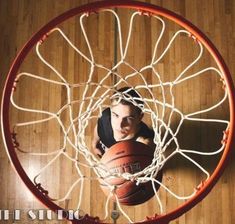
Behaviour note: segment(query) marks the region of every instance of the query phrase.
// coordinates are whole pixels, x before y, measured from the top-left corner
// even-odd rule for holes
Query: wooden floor
[[[0,85],[2,90],[11,64],[18,52],[30,37],[44,25],[53,18],[68,10],[94,0],[41,1],[15,0],[4,1],[0,0],[0,28],[1,32],[0,41]],[[186,18],[204,32],[214,44],[220,52],[228,66],[235,83],[235,2],[231,0],[169,0],[159,1],[142,0],[173,11]],[[234,185],[235,181],[235,151],[233,150],[230,161],[223,175],[208,196],[201,202],[181,217],[171,222],[173,224],[212,224],[216,223],[227,224],[235,223],[234,201],[235,195]],[[0,210],[11,210],[18,209],[22,211],[21,220],[15,223],[27,223],[26,213],[31,209],[35,211],[45,208],[27,189],[12,167],[7,155],[1,136],[0,149]],[[185,114],[204,109],[216,102],[223,96],[223,90],[219,88],[221,84],[219,79],[211,73],[208,77],[189,81],[175,88],[176,99],[175,103]],[[40,82],[34,82],[29,78],[23,77],[18,86],[15,95],[16,102],[21,106],[55,112],[59,110],[66,100],[66,91],[61,86]],[[70,83],[86,82],[90,64],[80,56],[76,55],[59,35],[54,40],[49,38],[41,48],[42,53]],[[98,63],[110,68],[116,59],[120,59],[120,52],[115,50],[115,41],[120,39],[114,39],[115,29],[113,17],[104,14],[99,17],[95,15],[84,24],[89,28],[87,34]],[[61,134],[61,129],[54,120],[45,124],[35,125],[29,128],[18,128],[18,139],[21,143],[21,148],[31,152],[51,152],[62,147]],[[135,25],[133,30],[135,38],[131,39],[127,59],[138,70],[151,60],[152,49],[156,40],[154,32],[159,36],[160,24],[146,18]],[[165,75],[161,78],[165,82],[177,78],[177,74],[181,71],[197,56],[198,48],[191,45],[187,38],[181,37],[156,67],[156,70]],[[163,180],[172,190],[181,194],[188,194],[203,175],[188,162],[176,159],[171,161],[166,167]],[[58,197],[65,194],[67,189],[76,178],[76,171],[72,163],[61,156],[52,166],[47,169],[41,180],[52,193],[52,197]],[[216,145],[221,137],[217,130],[223,129],[220,125],[216,126],[193,125],[189,122],[179,137],[185,148],[190,147],[209,148]],[[104,206],[101,202],[105,197],[97,183],[89,182],[84,185],[86,198],[81,206],[93,215],[103,216]],[[29,72],[58,81],[59,80],[52,71],[41,64],[33,51],[22,65],[21,72]],[[47,164],[53,157],[33,157],[26,154],[18,153],[19,159],[30,178],[34,177],[40,169]],[[81,30],[76,30],[79,25],[78,19],[71,19],[69,25],[63,23],[60,27],[85,54],[89,56],[89,50],[85,43],[85,39],[81,37]],[[155,201],[151,200],[148,204],[131,209],[127,208],[127,213],[136,220],[142,219],[146,215],[152,215],[160,210]],[[11,108],[12,123],[46,118],[44,116],[27,113]],[[170,22],[166,22],[166,32],[160,45],[158,53],[163,51],[171,37],[179,27]],[[160,194],[163,198],[163,204],[167,210],[174,209],[182,203],[172,198],[161,189]],[[67,200],[58,204],[67,209],[74,208],[77,201],[79,191],[75,190]],[[211,157],[195,158],[208,170],[212,170],[219,156]],[[229,114],[226,102],[221,108],[205,116],[227,119]],[[188,72],[193,73],[204,66],[214,66],[213,62],[205,52],[201,61]],[[90,145],[95,122],[91,121],[86,130],[86,143]],[[124,36],[127,37],[127,20],[124,16],[126,11],[119,10]],[[92,82],[100,82],[105,70],[96,69]],[[146,79],[149,84],[159,82],[150,72],[146,70]],[[121,66],[117,69],[117,73],[124,74],[130,72],[131,68],[127,66]],[[118,82],[119,78],[114,75],[105,81],[105,85],[110,85],[114,82]],[[84,88],[77,88],[73,93],[75,99],[81,96],[84,91]],[[69,122],[68,118],[69,112],[66,110],[60,115],[68,127]],[[141,83],[141,77],[135,77],[128,80],[132,85]],[[64,223],[61,221],[44,221],[38,223]],[[127,223],[126,219],[122,216],[117,223]],[[84,170],[86,176],[94,176],[92,172]],[[0,223],[12,223],[12,220],[5,221],[0,217]],[[145,122],[150,123],[150,117],[145,116]],[[68,147],[68,154],[73,155],[73,150]],[[74,115],[80,108],[74,107]],[[90,87],[89,94],[93,93],[94,89]],[[174,118],[175,126],[178,118]],[[146,96],[145,90],[141,93]],[[166,99],[169,100],[169,91]],[[158,89],[154,93],[159,94]]]

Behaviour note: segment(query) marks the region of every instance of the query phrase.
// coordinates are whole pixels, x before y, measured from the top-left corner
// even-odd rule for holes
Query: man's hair
[[[124,105],[131,105],[135,106],[136,110],[139,114],[142,112],[141,108],[142,108],[144,104],[142,98],[137,91],[130,87],[122,87],[114,92],[111,98],[111,102],[113,103],[115,101]]]

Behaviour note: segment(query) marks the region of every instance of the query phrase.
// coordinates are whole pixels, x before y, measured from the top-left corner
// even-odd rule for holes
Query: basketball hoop
[[[218,180],[226,166],[235,136],[234,129],[234,109],[235,91],[229,70],[219,52],[207,37],[196,27],[179,15],[155,5],[127,0],[128,1],[101,1],[85,5],[66,12],[52,20],[38,31],[25,45],[14,61],[8,75],[4,89],[1,112],[3,137],[9,157],[18,174],[29,189],[44,205],[56,212],[63,210],[63,217],[68,218],[66,208],[61,206],[66,200],[71,200],[73,191],[79,186],[79,191],[77,201],[72,203],[77,211],[82,210],[85,181],[96,181],[99,185],[99,180],[105,177],[115,178],[119,177],[129,180],[134,180],[138,184],[152,183],[155,203],[159,209],[153,214],[140,220],[133,220],[112,191],[113,185],[106,181],[110,192],[103,203],[105,209],[103,218],[85,211],[86,215],[82,215],[76,220],[72,220],[73,223],[106,223],[110,213],[110,204],[111,197],[117,198],[114,211],[119,211],[128,223],[168,223],[185,213],[202,200],[211,190]],[[102,160],[97,159],[91,151],[89,132],[112,96],[121,86],[129,86],[141,95],[143,104],[140,108],[146,116],[155,133],[154,142],[156,146],[152,162],[142,170],[132,173],[127,172],[119,173],[114,173],[106,169]],[[184,160],[198,171],[204,177],[192,187],[191,192],[184,195],[175,193],[171,188],[168,183],[159,181],[156,177],[171,160],[177,156]],[[215,100],[208,106],[192,105],[193,111],[182,110],[177,101],[177,86],[184,85],[190,86],[189,81],[194,83],[203,76],[218,80],[215,93]],[[211,146],[216,148],[209,151],[183,147],[180,138],[183,127],[186,122],[190,122],[194,125],[201,124],[221,125],[224,131],[222,135],[218,129],[218,135],[221,139],[221,145]],[[57,162],[59,158],[67,159],[73,171],[74,180],[62,196],[57,193],[52,196],[50,191],[41,182],[40,177],[45,173]],[[129,55],[133,42],[133,28],[142,30],[136,23],[144,24],[141,19],[147,24],[151,24],[152,30],[156,25],[155,34],[151,36],[153,43],[147,42],[146,46],[150,47],[150,56],[145,65],[137,66],[129,62],[134,55]],[[166,80],[161,68],[170,49],[177,41],[193,45],[198,50],[192,51],[192,60],[182,68],[174,71],[176,75],[170,80]],[[59,92],[62,103],[55,103],[55,109],[50,111],[50,106],[54,100],[48,101],[48,108],[43,105],[40,109],[25,102],[23,106],[18,99],[19,95],[18,91],[24,88],[28,82],[34,83],[45,91],[52,89],[55,93]],[[55,43],[50,41],[54,38],[58,41],[64,41],[62,46],[68,45],[77,57],[78,66],[71,69],[59,69],[54,65],[57,61],[49,60],[46,55],[44,46],[50,47]],[[48,150],[43,151],[43,143],[40,149],[35,151],[33,146],[28,147],[28,143],[23,141],[27,133],[32,134],[37,129],[37,125],[41,125],[42,130],[52,126],[49,122],[58,125],[58,140],[52,140],[56,148],[52,148],[48,146]],[[104,25],[97,22],[102,21],[114,21],[115,39],[107,38],[111,42],[106,45],[107,39],[100,48],[93,49],[91,38],[96,37],[89,35],[88,25],[99,24],[102,31]],[[29,173],[23,166],[21,162],[23,157],[28,155],[43,160],[44,165],[38,168],[37,174],[29,177]],[[36,57],[44,67],[36,73],[23,70],[28,57]],[[86,66],[85,78],[80,78],[78,83],[74,77],[75,82],[68,80],[63,72],[67,73],[71,70],[81,69]],[[199,164],[204,158],[216,155],[220,157],[212,171]],[[161,197],[166,195],[180,201],[179,206],[170,210],[164,207],[164,201]],[[112,63],[101,64],[103,56],[108,50],[116,55],[112,58]],[[229,118],[217,117],[217,111],[222,108],[229,108]],[[177,31],[166,35],[167,23],[175,23]],[[126,92],[121,97],[135,105],[135,100]],[[70,25],[79,28],[78,32],[71,31],[66,25],[66,21]],[[201,61],[204,56],[214,60],[206,68],[203,63],[209,63],[208,60]],[[12,113],[19,113],[19,120],[11,119]],[[128,22],[128,30],[123,29],[123,20]],[[82,44],[78,47],[74,40],[80,40]],[[164,47],[163,38],[168,38]],[[45,136],[41,134],[39,139],[44,140]],[[33,51],[37,54],[29,56]],[[154,185],[160,186],[159,191]],[[48,88],[43,85],[54,86]],[[38,94],[44,96],[43,91]],[[104,46],[112,48],[107,50]],[[198,82],[203,83],[204,78]]]

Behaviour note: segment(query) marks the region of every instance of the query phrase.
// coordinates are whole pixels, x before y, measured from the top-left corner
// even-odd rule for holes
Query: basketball
[[[134,141],[129,140],[127,141],[123,141],[115,144],[105,153],[101,159],[101,163],[104,164],[105,168],[112,174],[124,173],[128,173],[133,174],[141,171],[149,165],[151,164],[153,158],[154,150],[148,146],[142,143]],[[115,193],[120,203],[126,205],[136,205],[141,204],[145,202],[151,198],[154,194],[154,190],[151,181],[137,185],[135,181],[127,180],[122,177],[107,177],[103,180],[100,180],[100,185],[102,189],[107,196],[111,193],[108,184],[115,186]],[[158,182],[162,180],[162,172],[160,171],[157,177]],[[156,190],[158,190],[159,186],[158,184],[155,184]],[[115,200],[115,196],[112,196],[112,199]]]

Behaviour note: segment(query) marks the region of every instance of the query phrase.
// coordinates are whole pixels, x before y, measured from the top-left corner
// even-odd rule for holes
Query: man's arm
[[[135,140],[137,141],[147,145],[152,148],[154,149],[155,147],[155,143],[154,145],[153,139],[149,138],[139,137]]]
[[[94,130],[92,142],[92,149],[95,154],[100,157],[102,157],[102,149],[99,148],[100,140],[99,135],[98,137],[97,125],[96,125]]]

